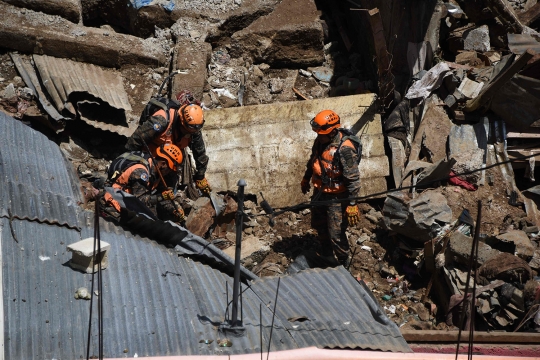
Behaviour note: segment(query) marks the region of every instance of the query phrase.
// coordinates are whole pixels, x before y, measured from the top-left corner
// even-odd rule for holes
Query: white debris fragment
[[[50,260],[50,257],[46,256],[44,256],[40,255],[39,258],[42,262],[43,261]]]

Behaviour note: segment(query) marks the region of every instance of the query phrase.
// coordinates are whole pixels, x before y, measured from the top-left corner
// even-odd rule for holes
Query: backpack
[[[164,110],[166,114],[167,121],[170,121],[169,116],[169,110],[173,109],[177,110],[180,109],[181,105],[178,101],[164,97],[160,96],[156,96],[151,98],[143,110],[141,116],[139,120],[139,125],[143,123],[151,116],[156,112],[160,110]],[[173,121],[177,121],[178,114],[175,110],[175,115]]]
[[[112,161],[110,165],[107,170],[108,177],[107,182],[111,184],[128,168],[134,164],[141,164],[150,169],[150,165],[148,159],[149,155],[140,151],[136,151],[134,152],[128,152],[124,153]]]
[[[338,158],[340,153],[340,149],[342,145],[346,140],[350,140],[355,148],[357,157],[357,164],[355,165],[359,165],[361,159],[362,153],[362,146],[360,138],[353,133],[350,129],[342,128],[338,128],[338,132],[339,130],[342,134],[342,137],[339,145],[336,151],[336,155],[334,157],[334,161],[338,161],[335,159]]]

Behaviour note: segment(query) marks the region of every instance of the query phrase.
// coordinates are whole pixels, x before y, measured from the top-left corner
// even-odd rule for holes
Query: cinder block
[[[96,258],[98,258],[94,262],[94,238],[87,238],[67,246],[68,251],[72,252],[72,258],[70,262],[70,266],[75,269],[88,273],[98,272],[98,267],[100,264],[102,270],[107,268],[108,264],[108,253],[110,248],[110,244],[100,240],[100,251]],[[96,246],[96,253],[98,249]]]

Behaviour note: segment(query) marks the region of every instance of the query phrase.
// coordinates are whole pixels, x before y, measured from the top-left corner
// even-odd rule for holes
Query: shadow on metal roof
[[[267,351],[272,321],[272,304],[275,298],[275,278],[257,279],[245,269],[245,280],[242,285],[242,317],[246,336],[230,338],[231,347],[220,347],[217,341],[224,338],[215,326],[227,320],[227,302],[232,295],[231,259],[207,242],[170,223],[150,224],[134,217],[127,223],[150,236],[153,240],[135,235],[101,219],[101,240],[111,244],[108,268],[103,271],[103,282],[104,342],[104,357],[243,354],[260,352],[262,335],[263,349]],[[80,194],[59,150],[41,134],[0,113],[0,124],[5,130],[0,136],[10,142],[9,150],[0,147],[0,231],[4,353],[7,359],[54,358],[85,358],[89,316],[89,301],[75,299],[74,294],[79,287],[91,288],[91,275],[74,270],[68,265],[72,255],[66,249],[68,245],[94,235],[92,214],[80,210],[77,205]],[[314,346],[329,348],[363,348],[406,352],[410,351],[396,325],[389,321],[369,292],[342,268],[326,270],[308,270],[282,279],[270,350],[275,351]],[[9,190],[21,185],[38,194],[51,193],[55,196],[34,198]],[[90,349],[97,350],[97,325],[93,325]],[[9,208],[16,201],[29,201],[27,206]],[[304,316],[310,319],[301,323],[289,319]],[[97,314],[94,310],[92,322],[97,324]]]

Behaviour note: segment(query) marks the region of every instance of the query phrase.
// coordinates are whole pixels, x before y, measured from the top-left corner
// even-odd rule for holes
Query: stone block
[[[450,254],[451,258],[468,267],[469,264],[472,245],[472,238],[456,231],[450,238],[448,245],[448,253]],[[478,254],[477,265],[481,265],[487,261],[500,253],[498,250],[492,248],[483,242],[479,242],[478,247]]]
[[[505,233],[497,236],[496,238],[500,241],[508,243],[513,243],[515,246],[515,255],[525,260],[534,256],[535,247],[525,232],[520,230],[512,230]]]
[[[313,0],[284,0],[275,7],[273,12],[268,15],[259,18],[246,28],[233,34],[231,38],[231,48],[230,53],[232,57],[249,56],[257,63],[262,62],[273,65],[282,66],[298,65],[303,67],[320,65],[324,61],[323,46],[323,29],[319,20],[318,11]]]
[[[8,3],[18,7],[29,9],[47,14],[60,16],[74,23],[78,23],[81,19],[82,15],[81,2],[78,0],[41,0],[37,1],[33,0],[4,0],[5,3]]]
[[[339,113],[343,127],[352,128],[354,133],[362,134],[363,156],[360,166],[362,187],[361,194],[375,193],[386,190],[385,176],[389,176],[389,163],[384,151],[384,138],[382,131],[380,116],[371,111],[374,98],[374,94],[366,94],[324,99],[289,102],[222,109],[214,109],[205,111],[206,122],[203,134],[210,160],[207,176],[214,189],[237,191],[237,181],[241,178],[247,181],[246,193],[258,194],[261,190],[270,204],[275,207],[283,207],[304,201],[308,198],[301,193],[298,185],[304,173],[306,164],[315,136],[309,125],[309,121],[321,109],[330,108]]]
[[[489,51],[491,47],[490,44],[489,29],[487,25],[484,25],[479,27],[465,32],[463,36],[464,49],[484,52]]]
[[[245,235],[242,237],[241,248],[241,260],[245,259],[255,253],[260,252],[265,252],[269,250],[269,246],[263,243],[260,239],[253,235]],[[236,245],[233,245],[224,250],[224,253],[234,259],[235,257]],[[236,235],[232,236],[234,233],[228,233],[232,235],[227,239],[235,242],[236,238]]]
[[[100,240],[100,251],[94,260],[94,238],[87,238],[67,246],[68,251],[72,252],[72,258],[70,262],[70,266],[75,269],[88,273],[97,272],[100,265],[102,270],[107,268],[108,264],[108,253],[110,248],[110,244]],[[98,247],[96,247],[96,252],[98,251]]]
[[[195,201],[192,207],[191,211],[186,220],[186,229],[187,229],[194,234],[203,237],[213,223],[216,213],[211,202],[210,198],[206,197],[201,197]]]
[[[174,50],[173,65],[173,70],[180,70],[183,72],[174,76],[172,82],[172,96],[174,96],[183,90],[188,90],[192,92],[196,99],[202,100],[203,90],[205,85],[207,73],[207,64],[209,63],[212,50],[210,43],[194,42],[186,38],[178,38],[176,46]]]
[[[0,26],[0,44],[5,48],[24,52],[70,59],[108,67],[120,67],[126,64],[145,64],[155,66],[163,65],[168,62],[169,53],[150,39],[146,40],[133,36],[115,33],[102,29],[80,26],[57,16],[42,14],[37,15],[31,10],[21,9],[0,1],[0,12],[3,16]],[[44,22],[48,26],[43,26]]]

